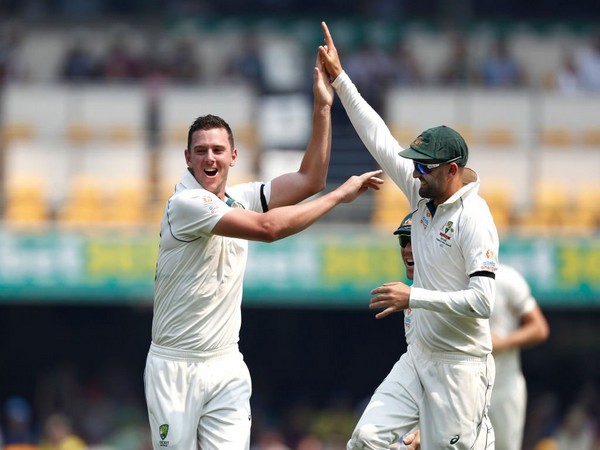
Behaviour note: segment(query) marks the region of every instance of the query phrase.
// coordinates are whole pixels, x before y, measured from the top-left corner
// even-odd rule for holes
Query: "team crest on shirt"
[[[452,246],[450,242],[454,234],[455,230],[453,225],[453,221],[448,221],[442,228],[439,233],[439,237],[436,240],[442,244],[449,247]]]
[[[213,202],[213,198],[210,196],[206,195],[201,198],[202,203],[206,206],[208,210],[211,214],[215,214],[220,208],[219,209],[219,204]]]
[[[169,430],[169,425],[167,424],[163,424],[159,426],[159,434],[160,438],[159,445],[162,447],[168,447],[170,442],[165,440],[168,434]]]

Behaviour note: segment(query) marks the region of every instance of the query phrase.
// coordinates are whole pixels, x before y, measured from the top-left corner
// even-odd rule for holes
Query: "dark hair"
[[[234,140],[232,131],[229,125],[225,120],[218,116],[209,114],[207,115],[198,117],[192,124],[189,129],[188,133],[187,144],[187,149],[190,150],[192,140],[192,136],[196,131],[201,130],[208,130],[218,128],[224,128],[227,132],[230,144],[232,149],[234,148]]]

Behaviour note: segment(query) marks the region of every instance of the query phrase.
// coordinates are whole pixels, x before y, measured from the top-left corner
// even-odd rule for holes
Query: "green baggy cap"
[[[451,128],[443,125],[425,130],[410,144],[409,148],[400,151],[399,155],[405,158],[431,163],[444,162],[454,160],[458,165],[463,167],[467,164],[468,156],[468,147],[462,136],[458,132]]]

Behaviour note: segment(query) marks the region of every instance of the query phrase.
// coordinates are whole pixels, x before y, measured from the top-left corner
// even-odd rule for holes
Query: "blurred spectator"
[[[171,80],[177,83],[184,83],[188,84],[197,82],[200,77],[200,66],[197,57],[194,43],[190,37],[181,37],[175,41],[174,46],[167,60],[166,68]]]
[[[557,394],[551,393],[544,393],[531,401],[531,403],[528,407],[524,439],[523,448],[535,448],[536,444],[546,445],[547,440],[551,438],[556,428],[560,422],[559,405]]]
[[[448,58],[443,64],[439,76],[439,80],[442,85],[449,86],[467,86],[472,83],[473,75],[473,68],[468,45],[468,41],[465,35],[461,33],[454,33],[451,37],[451,49]]]
[[[101,63],[100,74],[102,79],[109,81],[131,81],[140,78],[142,74],[142,66],[140,61],[135,56],[129,47],[128,40],[126,35],[118,35],[109,46],[106,54]]]
[[[558,91],[565,94],[574,94],[582,91],[582,84],[579,72],[575,59],[572,54],[566,54],[563,58],[562,63],[557,72],[554,80],[552,80],[555,88]]]
[[[4,450],[24,450],[35,449],[35,443],[37,443],[37,437],[33,426],[31,406],[25,398],[18,396],[12,396],[7,399],[4,405],[5,426],[4,431]]]
[[[555,436],[556,441],[559,449],[580,450],[588,450],[592,449],[595,438],[594,429],[594,425],[586,410],[583,405],[575,404],[570,408],[565,417]]]
[[[72,82],[83,81],[89,81],[98,77],[98,63],[93,55],[86,45],[84,41],[76,38],[71,46],[66,52],[60,67],[60,76],[61,80]]]
[[[29,71],[22,56],[22,51],[23,35],[20,29],[16,26],[9,26],[3,25],[0,29],[0,83],[8,81],[26,81],[29,77]]]
[[[37,416],[41,418],[46,418],[56,411],[60,411],[66,414],[70,417],[81,417],[86,409],[84,403],[83,392],[78,369],[77,363],[65,361],[55,363],[54,367],[38,376],[35,391],[35,398],[34,403]]]
[[[384,97],[392,70],[392,64],[388,55],[383,51],[372,41],[367,38],[361,42],[357,51],[348,55],[347,61],[345,65],[345,69],[363,97],[376,111],[383,114]]]
[[[349,404],[349,400],[343,397],[339,397],[332,400],[327,408],[317,411],[310,430],[312,434],[320,439],[327,450],[345,450],[348,439],[351,435],[356,420],[355,409]]]
[[[273,429],[264,431],[259,434],[258,439],[256,443],[250,447],[250,450],[291,450],[291,448],[285,444],[284,438],[281,433],[277,430],[271,430]]]
[[[248,82],[255,86],[261,93],[266,93],[267,89],[264,66],[260,52],[261,47],[258,34],[254,30],[249,30],[242,36],[241,40],[240,53],[234,55],[232,59],[226,68],[224,76],[229,79]]]
[[[521,66],[510,50],[506,37],[498,37],[493,43],[491,48],[481,67],[481,78],[484,85],[491,88],[508,87],[518,87],[523,85],[525,81],[524,73]]]
[[[325,450],[325,446],[319,438],[311,434],[309,434],[302,437],[298,442],[296,446],[296,450]]]
[[[400,40],[395,45],[390,54],[390,81],[392,85],[399,86],[413,86],[421,84],[423,80],[419,66],[410,50],[407,46],[405,40]]]
[[[579,50],[576,55],[575,60],[578,73],[583,89],[593,91],[600,91],[600,28],[594,34],[591,40],[591,44]]]
[[[84,450],[87,448],[86,444],[79,436],[75,435],[72,429],[71,422],[67,416],[60,414],[53,414],[47,418],[44,424],[44,432],[40,446],[40,450]]]

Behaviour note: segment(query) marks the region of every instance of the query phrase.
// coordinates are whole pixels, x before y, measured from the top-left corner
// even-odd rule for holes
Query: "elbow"
[[[265,222],[261,228],[259,235],[257,240],[267,243],[272,243],[282,239],[287,236],[285,229],[272,222]]]
[[[318,194],[319,193],[323,191],[326,187],[326,175],[325,177],[320,180],[320,181],[316,183],[313,194],[312,195]]]
[[[304,198],[308,198],[314,195],[321,193],[326,187],[326,179],[327,177],[325,173],[325,176],[314,179],[309,183],[308,183],[306,191],[304,194]]]
[[[484,319],[490,319],[491,315],[492,315],[493,307],[494,303],[484,296],[481,302],[480,303],[481,307],[477,310],[475,312],[477,318]]]
[[[282,235],[281,237],[276,231],[272,230],[265,230],[258,236],[257,240],[261,242],[268,243],[272,243],[282,239]]]

